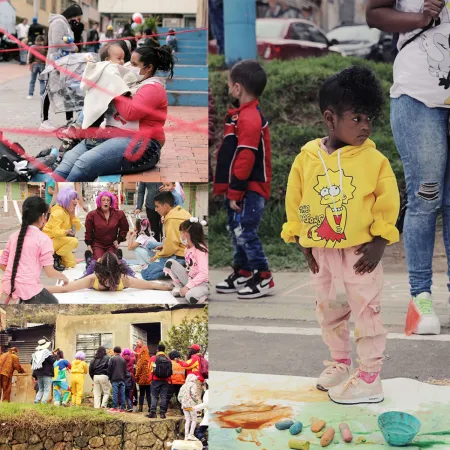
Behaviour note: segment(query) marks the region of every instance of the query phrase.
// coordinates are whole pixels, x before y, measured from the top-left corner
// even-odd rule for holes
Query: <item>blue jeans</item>
[[[60,164],[55,173],[66,179],[66,181],[94,181],[98,176],[105,175],[120,174],[140,172],[153,168],[159,161],[161,147],[159,143],[155,141],[151,142],[145,153],[139,161],[133,162],[128,161],[124,156],[132,138],[124,137],[116,137],[105,140],[99,140],[97,145],[93,145],[91,140],[84,140],[65,154]],[[140,143],[133,148],[133,153],[140,148]]]
[[[110,384],[112,384],[112,389],[113,399],[112,397],[113,408],[117,408],[120,407],[120,409],[126,409],[125,388],[125,382],[123,381],[114,381]]]
[[[34,95],[35,86],[38,75],[45,69],[45,64],[37,63],[35,63],[32,67],[31,74],[31,78],[29,88],[29,95],[32,96]],[[43,80],[39,80],[40,84],[40,93],[41,97],[44,94],[45,90],[45,81]]]
[[[50,394],[52,386],[52,377],[46,376],[39,376],[38,378],[37,376],[39,390],[38,391],[35,398],[34,403],[39,403],[46,404],[48,401]]]
[[[258,235],[258,229],[260,225],[266,202],[264,198],[259,194],[249,190],[244,196],[241,207],[243,211],[238,215],[229,205],[229,200],[226,200],[227,220],[227,228],[231,237],[234,249],[233,264],[235,268],[251,271],[269,271],[268,261],[265,255],[262,244]]]
[[[169,259],[173,259],[177,261],[185,267],[185,259],[181,257],[177,256],[172,256],[167,258],[160,258],[159,260],[149,264],[146,268],[142,270],[141,274],[143,279],[149,281],[156,280],[165,276],[164,271],[165,264]]]
[[[224,54],[224,21],[223,2],[216,0],[208,0],[209,21],[212,33],[217,42],[217,51],[219,55]]]
[[[448,153],[448,123],[450,110],[446,108],[429,108],[422,103],[404,94],[401,98],[391,100],[391,123],[394,139],[403,164],[408,202],[404,225],[404,239],[410,286],[412,297],[424,292],[431,293],[432,279],[432,263],[438,211],[442,209],[444,242],[448,260],[450,255],[450,171]]]

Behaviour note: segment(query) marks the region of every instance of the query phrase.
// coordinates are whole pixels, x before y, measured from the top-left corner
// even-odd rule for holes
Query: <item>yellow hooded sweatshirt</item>
[[[176,206],[165,216],[164,223],[165,237],[162,250],[155,254],[155,258],[167,258],[175,255],[180,257],[184,257],[185,246],[180,243],[180,233],[179,228],[181,223],[191,218],[191,214],[180,206]]]
[[[51,239],[61,237],[65,237],[67,231],[72,229],[73,225],[76,227],[76,231],[80,231],[81,225],[79,219],[75,216],[71,219],[69,212],[59,205],[55,205],[51,210],[51,214],[49,220],[43,228],[43,232],[48,235]]]
[[[336,248],[341,249],[360,245],[371,241],[378,235],[387,240],[389,245],[399,241],[399,232],[395,226],[399,213],[400,201],[397,183],[388,159],[377,150],[375,144],[369,139],[361,146],[346,146],[330,154],[321,149],[321,139],[317,139],[305,145],[293,163],[288,181],[286,200],[287,223],[284,224],[281,235],[285,242],[295,242],[295,236],[299,236],[302,247]]]
[[[88,367],[85,361],[79,360],[77,359],[73,361],[71,365],[71,374],[83,374],[83,375],[88,373]]]

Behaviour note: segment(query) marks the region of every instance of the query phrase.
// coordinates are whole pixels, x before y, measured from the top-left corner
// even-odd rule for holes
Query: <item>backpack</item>
[[[162,379],[166,379],[171,377],[173,373],[172,363],[169,358],[164,355],[158,355],[156,358],[153,373],[157,378]]]
[[[208,379],[209,373],[209,364],[208,360],[203,356],[205,355],[199,355],[200,361],[200,366],[199,371],[203,378]]]

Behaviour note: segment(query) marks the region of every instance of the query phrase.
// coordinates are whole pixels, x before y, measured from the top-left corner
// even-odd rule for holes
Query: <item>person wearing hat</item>
[[[38,345],[35,353],[33,353],[31,362],[33,374],[33,377],[37,379],[38,385],[38,391],[34,401],[35,404],[40,403],[44,404],[48,402],[50,395],[54,373],[54,365],[56,358],[50,350],[51,342],[44,338],[38,341]]]
[[[196,375],[198,379],[202,382],[205,380],[201,372],[201,357],[199,353],[200,351],[200,347],[198,344],[194,344],[188,348],[187,357],[187,361],[183,361],[179,358],[176,360],[182,368],[186,369],[186,376],[192,374]]]
[[[0,397],[3,402],[10,402],[11,393],[12,385],[12,379],[14,371],[16,371],[19,373],[25,373],[25,371],[19,363],[18,350],[17,346],[12,348],[8,349],[8,351],[0,356]]]
[[[181,412],[183,413],[181,404],[178,399],[178,396],[181,388],[184,384],[186,379],[186,369],[183,368],[177,360],[181,358],[181,353],[175,350],[169,353],[169,358],[172,362],[172,373],[173,371],[172,379],[172,383],[169,388],[168,401],[169,404],[174,394],[179,407]]]
[[[44,30],[43,26],[38,23],[38,18],[33,16],[32,23],[29,28],[28,32],[28,36],[29,44],[30,46],[35,44],[35,43],[37,36],[44,35]]]

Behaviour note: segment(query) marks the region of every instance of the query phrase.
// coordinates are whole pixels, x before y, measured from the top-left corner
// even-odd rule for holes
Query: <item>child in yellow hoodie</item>
[[[83,393],[84,381],[84,377],[88,372],[88,367],[85,361],[85,353],[81,351],[76,353],[75,358],[71,365],[71,384],[72,402],[72,406],[81,406],[82,399]]]
[[[333,362],[325,362],[326,367],[317,381],[317,388],[326,391],[334,402],[344,404],[373,403],[381,402],[384,398],[380,375],[387,333],[382,324],[380,303],[383,284],[383,272],[380,262],[386,246],[398,242],[399,233],[395,225],[398,217],[400,202],[396,179],[388,160],[369,138],[373,120],[380,115],[383,104],[383,93],[379,83],[370,70],[362,67],[350,67],[326,80],[320,90],[319,99],[321,111],[328,130],[328,137],[307,143],[293,163],[288,181],[286,200],[287,220],[281,234],[285,242],[293,242],[305,254],[316,292],[316,311],[324,342],[328,345]],[[355,322],[355,331],[359,368],[353,372],[348,321],[352,312]]]
[[[57,197],[57,204],[51,210],[50,218],[44,227],[42,231],[52,239],[54,250],[55,269],[63,271],[65,266],[69,268],[76,266],[76,260],[73,252],[78,246],[78,240],[75,236],[76,232],[81,229],[81,223],[74,213],[78,202],[78,193],[72,189],[68,188],[59,190]]]

